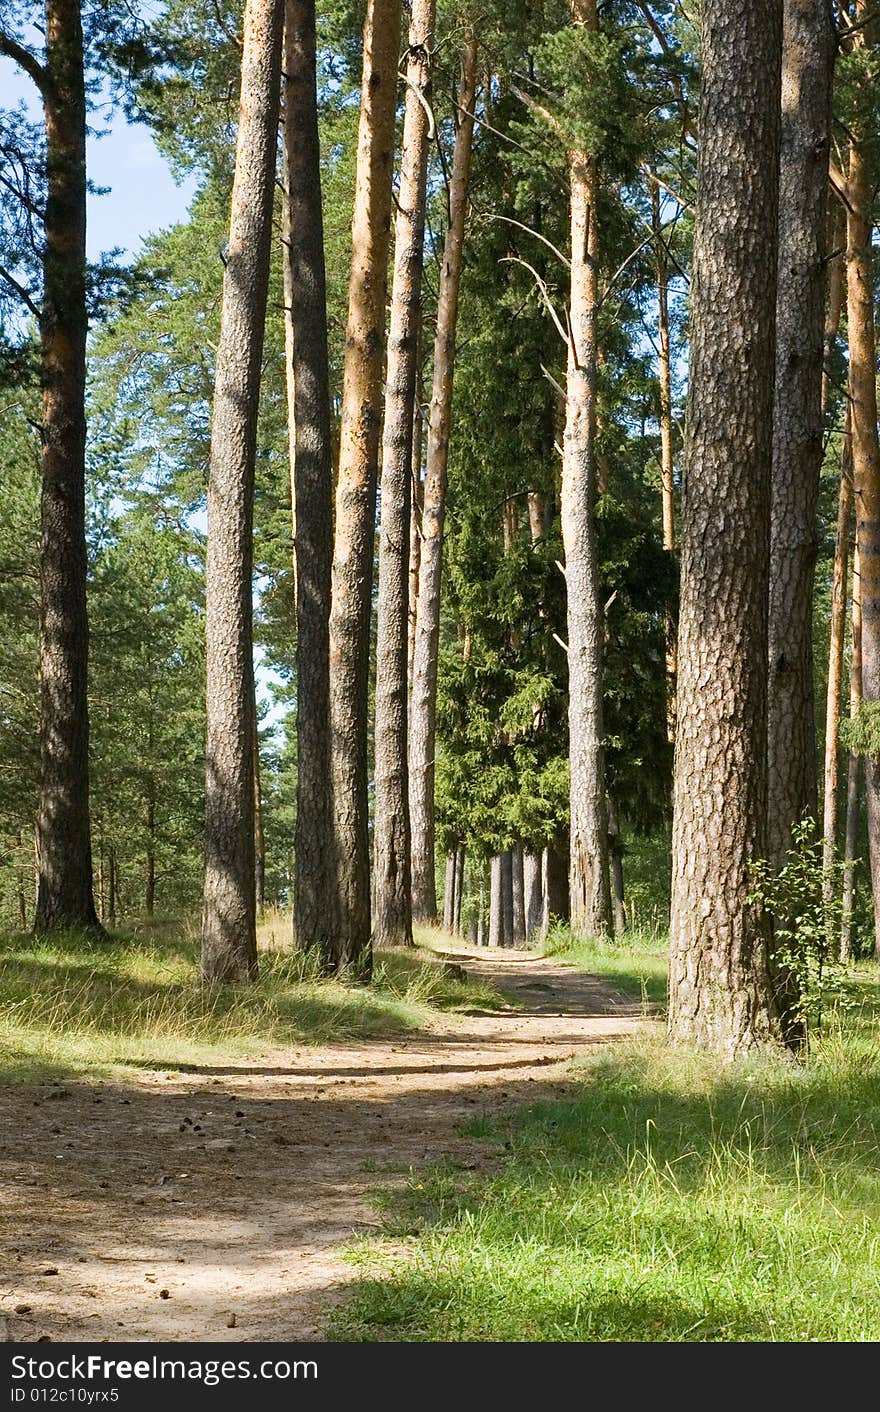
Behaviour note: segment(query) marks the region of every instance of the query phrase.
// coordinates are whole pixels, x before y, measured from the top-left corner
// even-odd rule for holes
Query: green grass
[[[571,1100],[522,1108],[509,1120],[471,1125],[470,1135],[495,1153],[494,1176],[449,1168],[414,1173],[406,1191],[386,1198],[388,1232],[409,1254],[390,1258],[375,1241],[352,1254],[360,1269],[352,1300],[334,1318],[330,1337],[349,1340],[436,1341],[877,1341],[880,1337],[880,987],[876,968],[861,967],[851,982],[858,1008],[833,1020],[806,1063],[752,1062],[723,1067],[710,1060],[665,1049],[659,1038],[623,1044],[575,1067],[580,1086]],[[630,986],[644,975],[644,960],[635,954]],[[587,949],[584,960],[595,970],[595,951]]]
[[[666,1000],[667,944],[665,936],[654,929],[628,933],[612,940],[575,940],[566,924],[557,923],[550,930],[544,948],[544,954],[575,965],[585,971],[601,975],[624,993],[643,997],[651,1005],[662,1005]]]
[[[197,942],[164,929],[136,936],[114,936],[108,943],[70,934],[44,941],[21,935],[0,937],[0,1079],[17,1080],[105,1074],[126,1066],[174,1069],[177,1065],[223,1063],[264,1054],[273,1047],[361,1039],[430,1027],[444,1011],[503,1008],[505,1000],[480,982],[456,980],[425,951],[378,953],[371,988],[318,979],[305,958],[276,946],[290,928],[277,918],[273,930],[263,928],[259,981],[254,986],[207,988],[199,982]]]

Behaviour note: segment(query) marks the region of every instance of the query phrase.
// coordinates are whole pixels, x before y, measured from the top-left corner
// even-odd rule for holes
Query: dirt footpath
[[[499,1014],[449,1015],[429,1034],[339,1046],[273,1051],[266,1062],[145,1075],[97,1085],[76,1082],[0,1089],[0,1336],[16,1341],[183,1340],[207,1341],[317,1341],[353,1273],[339,1251],[354,1237],[380,1225],[367,1193],[416,1167],[447,1160],[472,1168],[491,1159],[484,1148],[457,1133],[462,1120],[564,1091],[564,1061],[644,1025],[640,1007],[596,979],[561,964],[522,953],[481,953],[454,959],[515,998],[519,1008]]]

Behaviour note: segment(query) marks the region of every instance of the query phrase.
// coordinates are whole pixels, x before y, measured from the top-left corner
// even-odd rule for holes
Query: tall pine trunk
[[[253,717],[253,777],[254,799],[255,874],[255,899],[257,916],[261,917],[265,911],[266,899],[266,853],[262,793],[260,745],[256,708]]]
[[[46,80],[43,89],[46,148],[46,192],[41,333],[42,383],[42,478],[40,576],[40,718],[41,774],[36,822],[37,876],[35,932],[67,927],[99,929],[94,903],[89,808],[88,631],[86,597],[85,488],[86,262],[86,109],[82,21],[79,0],[48,0],[46,7]]]
[[[289,334],[287,364],[290,451],[295,542],[297,641],[297,809],[295,829],[294,932],[296,944],[319,955],[325,971],[335,970],[337,901],[331,759],[329,656],[329,624],[333,543],[333,478],[326,293],[316,81],[316,25],[314,0],[287,0],[284,31],[285,293]]]
[[[330,627],[332,770],[335,815],[338,904],[337,964],[367,977],[371,969],[371,928],[368,775],[368,708],[375,507],[382,410],[382,381],[400,19],[400,0],[368,0],[364,31],[362,80],[345,362],[343,383]]]
[[[767,922],[752,896],[751,861],[766,856],[767,627],[782,28],[782,0],[732,7],[723,0],[703,0],[697,226],[693,278],[694,303],[684,503],[673,841],[669,1023],[669,1038],[729,1056],[777,1043],[781,1035],[769,979]]]
[[[421,520],[423,505],[421,466],[422,456],[422,415],[418,400],[418,377],[414,403],[411,492],[409,539],[408,615],[407,678],[408,702],[411,702],[413,680],[418,602],[421,546]]]
[[[504,943],[502,857],[500,854],[496,854],[491,857],[490,870],[490,883],[488,945],[492,947],[501,947]]]
[[[145,913],[148,918],[152,918],[155,910],[156,871],[156,854],[155,850],[156,832],[156,803],[155,780],[151,773],[147,783],[147,845],[145,895]]]
[[[523,944],[526,938],[525,886],[523,849],[521,843],[516,843],[511,851],[512,863],[513,921],[513,944],[519,946]]]
[[[852,121],[847,186],[848,212],[847,265],[847,322],[850,360],[849,379],[857,545],[859,554],[862,622],[862,682],[865,703],[880,701],[880,449],[876,377],[876,339],[873,289],[872,230],[872,176],[873,138],[861,116]],[[870,861],[877,950],[880,956],[880,764],[869,756],[865,761]],[[868,0],[856,0],[856,21],[862,26],[854,34],[854,48],[864,50],[874,44]],[[858,96],[864,104],[868,96],[863,90]]]
[[[435,0],[415,0],[411,15],[407,64],[407,87],[395,235],[395,251],[388,350],[382,466],[375,716],[374,901],[374,937],[376,945],[412,945],[412,917],[408,764],[408,643],[411,500],[415,398],[417,381],[428,149],[431,134],[427,106],[430,95],[430,56],[434,23]]]
[[[570,902],[572,931],[581,936],[608,936],[612,931],[603,750],[603,655],[604,621],[601,605],[595,519],[596,481],[596,392],[598,291],[597,236],[598,177],[596,159],[587,151],[572,151],[569,155],[571,260],[566,412],[561,498],[561,522],[565,557],[568,633],[570,774]],[[597,0],[573,0],[574,24],[598,31]]]
[[[768,757],[767,856],[773,866],[781,867],[792,844],[792,831],[807,815],[816,821],[818,805],[812,627],[813,588],[817,543],[817,500],[823,452],[822,384],[825,318],[828,161],[835,34],[830,4],[813,0],[784,0],[779,222],[769,599]]]
[[[513,860],[512,851],[509,847],[501,853],[501,897],[502,937],[501,944],[506,947],[514,946],[514,900],[513,877]]]
[[[861,758],[856,752],[850,751],[848,763],[842,902],[842,919],[840,945],[841,961],[848,962],[852,956],[852,916],[854,896],[854,881],[859,819],[859,789]],[[862,636],[860,568],[857,546],[854,555],[852,582],[852,614],[851,618],[852,644],[850,683],[850,720],[855,718],[862,703]]]
[[[254,702],[252,631],[252,524],[259,389],[268,280],[278,120],[283,6],[281,0],[246,0],[239,117],[212,420],[208,500],[206,604],[207,735],[206,758],[205,873],[202,930],[202,970],[206,981],[247,981],[257,970],[253,770]]]
[[[839,491],[833,567],[828,669],[826,695],[823,792],[823,863],[827,870],[833,863],[837,840],[839,778],[839,734],[844,655],[849,547],[852,513],[853,491],[851,457],[851,415],[847,412]]]
[[[544,924],[544,901],[542,881],[541,855],[530,850],[524,853],[524,895],[526,940],[528,944],[541,935]]]
[[[449,191],[449,222],[441,265],[422,517],[422,533],[410,721],[410,793],[413,917],[429,923],[436,918],[434,815],[436,700],[440,615],[440,595],[456,333],[472,147],[477,60],[477,36],[470,30],[466,40],[458,102],[458,119]]]

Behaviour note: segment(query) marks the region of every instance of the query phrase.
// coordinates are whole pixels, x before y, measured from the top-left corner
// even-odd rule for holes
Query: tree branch
[[[514,226],[535,237],[551,250],[567,269],[571,267],[570,260],[546,237],[540,232],[515,219],[499,214],[492,214],[487,218],[491,221],[503,222]]]
[[[506,256],[498,263],[514,263],[523,266],[533,277],[536,286],[552,318],[558,332],[564,343],[568,344],[568,336],[552,302],[547,285],[535,268],[523,259],[515,256]]]
[[[510,91],[532,112],[542,119],[568,147],[569,143],[561,123],[545,106],[517,86],[512,84]]]
[[[25,287],[19,283],[5,267],[0,264],[0,277],[10,286],[38,321],[42,322],[42,313]]]
[[[32,52],[0,28],[0,54],[10,58],[17,63],[22,70],[26,72],[44,96],[50,91],[50,80],[48,71]]]

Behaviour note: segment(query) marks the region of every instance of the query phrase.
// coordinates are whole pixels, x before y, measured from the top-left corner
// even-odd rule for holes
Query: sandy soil
[[[594,977],[531,954],[483,951],[453,959],[515,997],[519,1008],[500,1014],[450,1015],[433,1032],[387,1041],[274,1051],[265,1062],[164,1073],[152,1070],[120,1083],[44,1085],[0,1089],[0,1337],[16,1340],[317,1341],[353,1273],[340,1252],[353,1238],[381,1224],[368,1199],[371,1188],[402,1179],[411,1168],[446,1160],[471,1168],[492,1160],[484,1148],[458,1134],[461,1120],[565,1091],[565,1060],[644,1026],[640,1008]]]

